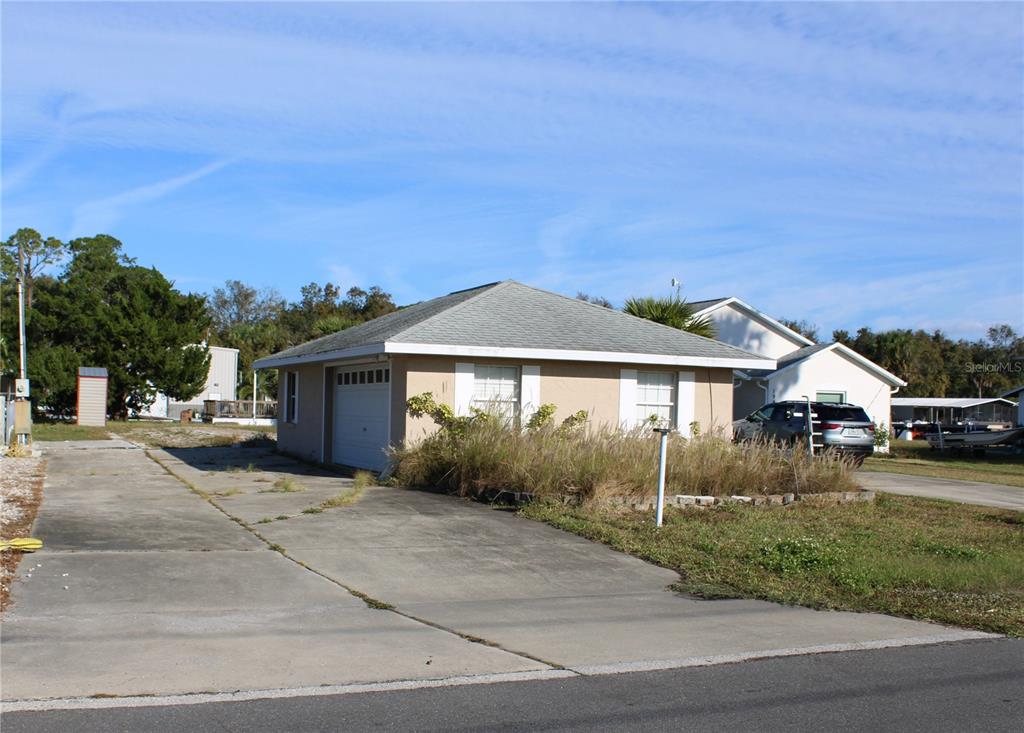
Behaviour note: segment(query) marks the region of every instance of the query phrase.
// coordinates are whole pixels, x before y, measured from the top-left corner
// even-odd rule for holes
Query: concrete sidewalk
[[[151,452],[113,442],[83,450],[70,443],[46,447],[50,472],[36,529],[47,548],[25,560],[4,627],[3,697],[9,700],[86,696],[215,693],[403,681],[539,678],[687,666],[808,652],[927,643],[987,635],[878,615],[826,612],[745,600],[707,601],[682,597],[665,590],[676,574],[544,525],[448,496],[373,486],[354,504],[314,513],[302,512],[352,487],[351,480],[254,448],[187,449]],[[395,606],[395,611],[375,609],[345,588]],[[269,491],[281,477],[290,479],[292,492]]]
[[[865,471],[857,472],[857,480],[866,489],[904,495],[942,499],[962,503],[1024,511],[1024,488],[997,484],[916,476],[896,473]]]

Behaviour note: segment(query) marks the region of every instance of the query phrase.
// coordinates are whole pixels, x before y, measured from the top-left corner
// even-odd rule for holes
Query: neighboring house
[[[315,461],[380,470],[386,465],[386,447],[416,441],[436,429],[429,417],[412,418],[406,412],[406,400],[426,391],[461,415],[469,415],[471,407],[504,403],[524,421],[544,402],[557,405],[556,421],[586,409],[591,425],[635,427],[654,414],[689,436],[692,423],[707,431],[716,426],[728,430],[732,419],[732,370],[774,369],[775,362],[725,344],[595,305],[508,280],[449,294],[408,307],[360,325],[257,360],[255,368],[279,368],[278,444],[281,450]]]
[[[1009,391],[1002,395],[1003,398],[1016,398],[1017,402],[1017,409],[1016,424],[1020,426],[1024,426],[1024,384],[1018,387]]]
[[[970,422],[975,422],[1013,425],[1018,421],[1018,404],[1006,398],[937,398],[906,397],[892,399],[892,422],[912,422],[937,423],[948,425]]]
[[[168,396],[158,392],[154,400],[147,408],[140,411],[141,416],[178,419],[184,410],[192,410],[197,417],[201,414],[204,400],[222,400],[233,401],[237,399],[238,349],[216,346],[208,346],[210,353],[210,362],[206,382],[201,393],[187,402],[172,401]]]
[[[890,420],[890,398],[906,382],[841,343],[817,344],[736,297],[691,302],[696,315],[705,317],[713,323],[719,340],[749,352],[778,361],[775,368],[754,370],[738,369],[735,376],[734,417],[738,420],[771,401],[809,399],[825,402],[847,402],[861,406],[877,424]]]

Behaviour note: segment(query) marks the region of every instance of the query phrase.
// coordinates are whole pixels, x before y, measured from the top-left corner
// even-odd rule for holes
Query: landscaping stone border
[[[868,490],[840,492],[824,492],[805,494],[788,493],[784,494],[747,496],[738,495],[728,496],[674,495],[665,497],[665,506],[670,507],[703,509],[730,504],[744,504],[767,507],[791,505],[798,502],[822,506],[859,502],[874,502],[876,492]],[[514,492],[503,490],[490,490],[483,493],[481,498],[488,502],[516,505],[533,501],[536,496],[530,492]],[[639,510],[655,509],[656,500],[653,496],[639,500],[630,498],[621,498],[613,503]]]
[[[734,496],[713,496],[677,495],[665,497],[665,506],[702,509],[730,504],[746,504],[754,506],[786,506],[798,502],[822,506],[859,502],[873,502],[875,498],[875,491],[849,491],[847,492],[825,492],[809,494],[788,493],[779,495]],[[652,509],[656,506],[656,498],[646,498],[641,500],[622,499],[619,503],[637,510]]]

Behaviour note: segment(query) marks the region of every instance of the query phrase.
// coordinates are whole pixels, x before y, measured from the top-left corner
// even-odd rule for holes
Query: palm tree
[[[685,300],[677,296],[663,297],[646,296],[627,299],[623,309],[628,314],[649,320],[700,336],[714,338],[716,334],[714,323],[706,317],[696,316],[692,307]]]

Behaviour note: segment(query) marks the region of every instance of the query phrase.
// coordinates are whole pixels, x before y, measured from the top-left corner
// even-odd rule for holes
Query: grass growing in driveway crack
[[[655,529],[651,512],[572,507],[553,503],[531,503],[519,510],[523,516],[537,519],[679,572],[681,578],[675,590],[708,598],[746,597],[817,608],[878,612],[1024,637],[1024,513],[961,505],[933,500],[881,494],[874,503],[861,502],[834,506],[795,505],[776,509],[730,505],[710,510],[667,510],[665,527]]]
[[[262,489],[257,493],[295,493],[305,491],[306,488],[297,483],[290,477],[284,476],[275,481],[271,488],[266,489]]]

